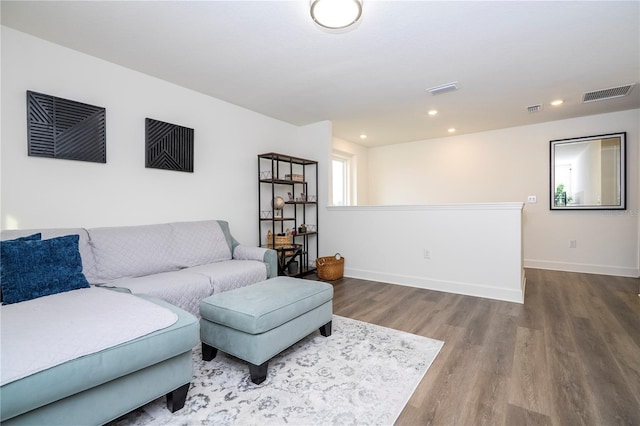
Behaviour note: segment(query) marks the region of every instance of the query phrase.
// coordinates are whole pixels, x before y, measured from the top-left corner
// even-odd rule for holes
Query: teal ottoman
[[[266,380],[268,363],[271,358],[318,329],[323,336],[331,336],[333,286],[327,283],[281,276],[245,287],[212,295],[202,300],[200,304],[200,330],[203,360],[208,361],[214,358],[219,350],[248,362],[252,382],[259,384]]]

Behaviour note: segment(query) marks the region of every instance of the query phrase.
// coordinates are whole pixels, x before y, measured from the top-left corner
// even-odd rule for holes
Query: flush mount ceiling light
[[[310,13],[313,20],[321,27],[331,30],[338,30],[347,28],[355,24],[360,18],[362,14],[362,0],[312,0],[310,6]]]
[[[550,104],[553,106],[559,106],[563,104],[565,102],[561,99],[555,99],[557,100],[553,100]]]

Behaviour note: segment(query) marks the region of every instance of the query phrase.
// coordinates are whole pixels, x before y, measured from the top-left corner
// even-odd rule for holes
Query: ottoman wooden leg
[[[251,381],[255,384],[259,384],[265,381],[267,376],[268,360],[262,364],[258,366],[252,363],[248,363],[250,372]]]
[[[209,361],[216,357],[217,353],[217,348],[215,348],[203,342],[202,343],[202,359],[205,361]]]
[[[166,402],[168,410],[173,413],[183,408],[185,404],[187,395],[191,383],[188,383],[166,394]]]
[[[329,322],[320,327],[319,330],[322,336],[327,337],[331,335],[332,333],[332,321],[329,321]]]

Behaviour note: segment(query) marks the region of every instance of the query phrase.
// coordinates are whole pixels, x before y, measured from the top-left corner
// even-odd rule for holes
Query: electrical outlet
[[[537,203],[537,197],[535,195],[531,195],[527,197],[527,202],[530,203]]]
[[[424,249],[423,251],[424,259],[431,259],[431,257],[430,250],[428,249]]]
[[[569,248],[576,248],[577,246],[577,241],[575,240],[569,240]]]

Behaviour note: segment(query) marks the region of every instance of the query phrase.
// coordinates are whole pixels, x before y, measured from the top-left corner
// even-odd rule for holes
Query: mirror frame
[[[615,133],[605,134],[584,137],[554,140],[550,141],[550,210],[626,210],[626,132],[619,132]],[[615,205],[569,205],[555,206],[555,194],[557,186],[555,182],[555,151],[556,147],[574,143],[582,143],[594,140],[615,138],[620,137],[620,157],[618,167],[619,177],[619,182],[620,203]]]

